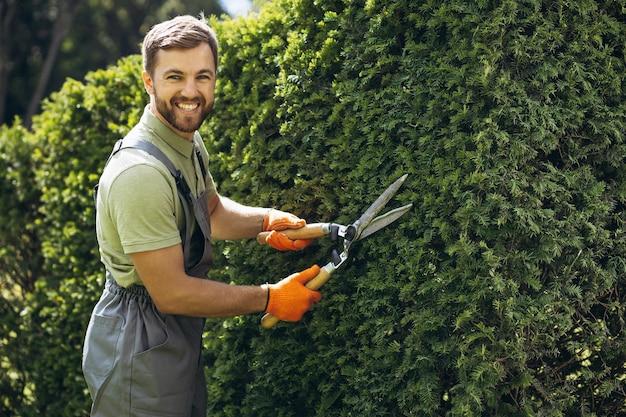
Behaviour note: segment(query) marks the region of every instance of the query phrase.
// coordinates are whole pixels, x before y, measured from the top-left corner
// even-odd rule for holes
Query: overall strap
[[[177,169],[169,159],[158,147],[151,143],[137,138],[129,138],[124,140],[124,143],[120,149],[133,148],[142,150],[153,156],[165,165],[175,179],[177,188],[186,200],[193,210],[198,224],[207,239],[210,237],[210,224],[208,223],[207,208],[198,206],[202,204],[191,192],[189,187],[180,170]],[[206,169],[199,151],[196,147],[195,150],[205,183],[206,185]]]
[[[181,197],[189,203],[192,199],[191,191],[181,172],[174,165],[171,161],[158,147],[151,143],[137,138],[126,138],[124,139],[119,139],[115,144],[112,151],[105,164],[105,168],[107,166],[113,156],[123,149],[132,148],[141,150],[151,155],[161,162],[168,170],[175,180],[177,188]],[[98,184],[94,188],[94,203],[96,202],[98,189]],[[205,174],[204,167],[202,166],[203,177]]]
[[[202,175],[203,180],[206,185],[207,170],[203,156],[202,158],[202,154],[196,145],[195,147],[194,145],[194,149]]]
[[[127,138],[117,141],[107,163],[120,150],[129,148],[138,149],[147,153],[155,158],[165,166],[175,180],[177,191],[187,219],[185,229],[181,234],[186,269],[188,273],[192,271],[197,271],[206,275],[211,259],[210,234],[211,236],[210,224],[208,220],[208,210],[205,192],[198,198],[194,197],[181,171],[177,169],[168,157],[155,145],[147,141],[136,138]],[[194,238],[192,230],[195,222],[198,226],[204,242],[201,256],[199,261],[192,259],[191,243]],[[195,150],[205,183],[206,183],[206,170],[200,153],[196,147]],[[94,199],[97,194],[97,186],[95,187]]]
[[[191,200],[192,197],[190,189],[180,170],[177,169],[171,161],[158,147],[151,143],[137,138],[126,138],[120,146],[120,149],[132,148],[141,150],[151,155],[161,162],[168,170],[175,179],[177,187],[182,191],[186,199]]]

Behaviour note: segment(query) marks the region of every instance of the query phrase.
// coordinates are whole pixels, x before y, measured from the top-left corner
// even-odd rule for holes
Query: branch
[[[32,118],[39,108],[47,87],[53,67],[58,55],[59,50],[63,40],[68,33],[79,6],[80,2],[76,0],[70,0],[61,2],[59,9],[60,9],[58,17],[54,23],[52,38],[44,64],[40,73],[37,85],[29,103],[27,112],[24,118],[24,125],[30,128],[32,122]]]
[[[0,43],[0,125],[5,122],[5,113],[6,99],[8,88],[8,78],[12,65],[9,55],[9,50],[10,48],[8,40],[10,39],[9,35],[11,26],[14,18],[17,6],[17,2],[14,0],[8,0],[0,2],[0,39],[7,40]]]

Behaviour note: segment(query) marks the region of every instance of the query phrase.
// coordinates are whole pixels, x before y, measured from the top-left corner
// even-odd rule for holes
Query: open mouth
[[[201,103],[186,103],[178,102],[180,103],[175,103],[175,106],[179,109],[185,112],[193,112],[199,108],[200,104]]]

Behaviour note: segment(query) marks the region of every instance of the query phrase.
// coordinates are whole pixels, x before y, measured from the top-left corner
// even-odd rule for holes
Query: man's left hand
[[[296,229],[306,226],[306,221],[290,213],[274,209],[270,209],[264,217],[263,224],[263,231],[271,231],[265,242],[275,249],[282,251],[295,251],[300,250],[308,246],[313,240],[305,240],[301,239],[293,240],[288,237],[284,234],[279,232],[280,230],[291,229]]]

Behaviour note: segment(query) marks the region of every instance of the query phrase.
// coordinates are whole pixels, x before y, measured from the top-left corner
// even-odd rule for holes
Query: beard
[[[213,102],[207,104],[205,99],[200,96],[190,100],[179,97],[174,97],[170,99],[169,103],[161,99],[155,88],[155,93],[156,109],[170,125],[181,132],[192,133],[198,130],[213,108]],[[199,111],[189,114],[177,107],[175,103],[181,101],[189,103],[199,103]]]

